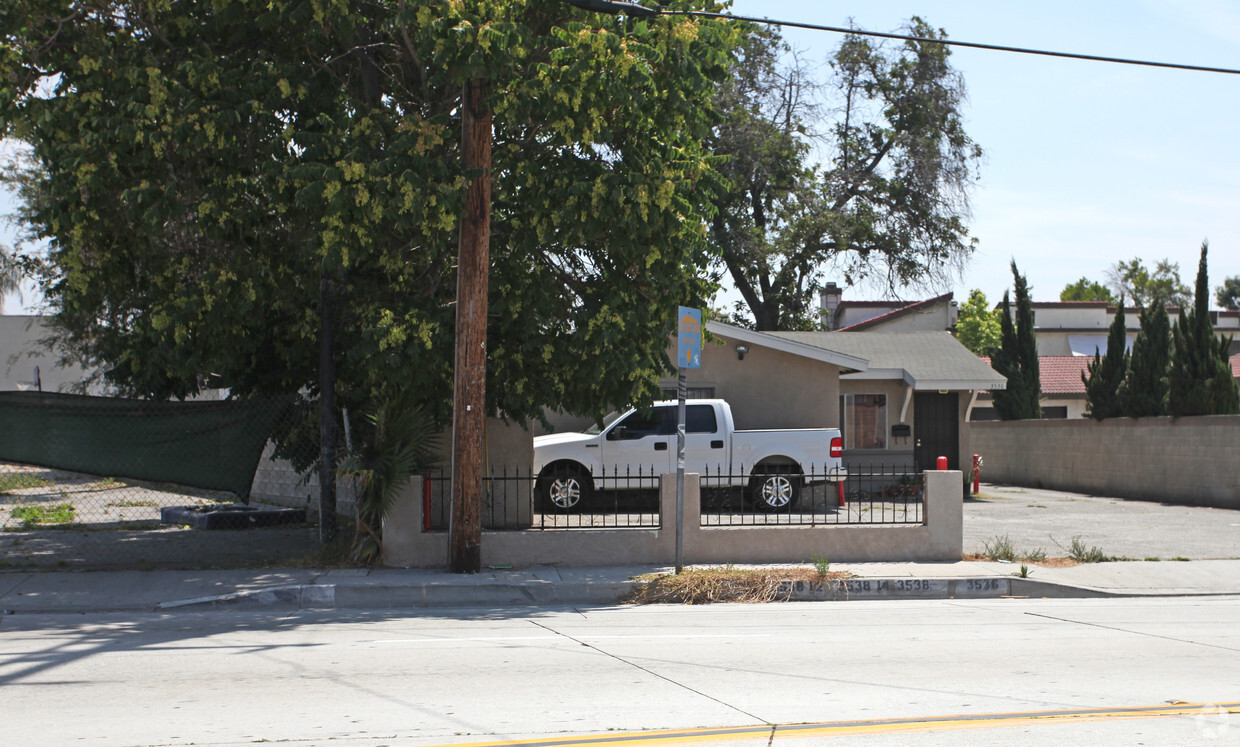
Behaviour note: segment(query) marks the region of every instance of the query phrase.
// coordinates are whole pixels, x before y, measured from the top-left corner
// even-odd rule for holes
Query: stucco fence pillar
[[[683,530],[684,564],[803,564],[823,556],[835,562],[914,561],[954,561],[962,559],[963,473],[959,471],[925,472],[923,524],[724,526],[701,527],[699,475],[685,475]],[[660,484],[661,527],[638,528],[484,531],[482,541],[482,566],[528,567],[538,565],[591,566],[640,565],[670,566],[676,562],[676,475],[663,475]],[[405,489],[384,522],[384,564],[391,567],[439,568],[448,566],[448,532],[423,530],[421,479],[416,477]]]

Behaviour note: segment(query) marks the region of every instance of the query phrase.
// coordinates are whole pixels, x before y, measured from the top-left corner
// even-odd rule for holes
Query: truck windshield
[[[625,412],[619,412],[613,411],[604,416],[601,424],[592,425],[586,429],[585,433],[591,435],[597,435],[607,428],[619,418]]]

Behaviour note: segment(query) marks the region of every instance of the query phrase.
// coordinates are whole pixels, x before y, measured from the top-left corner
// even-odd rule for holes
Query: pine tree
[[[1119,394],[1121,415],[1131,417],[1164,416],[1168,411],[1168,372],[1171,356],[1171,335],[1170,324],[1165,305],[1160,302],[1142,308],[1140,316],[1140,329],[1133,346],[1128,375],[1121,386]]]
[[[1209,294],[1207,267],[1208,243],[1202,244],[1193,308],[1187,315],[1182,309],[1173,331],[1174,351],[1170,369],[1169,400],[1169,411],[1172,416],[1180,416],[1240,413],[1240,391],[1231,373],[1228,355],[1232,337],[1219,338],[1215,334],[1208,310]]]
[[[1014,259],[1010,265],[1015,279],[1016,301],[1016,317],[1013,323],[1009,294],[1005,291],[1001,321],[1001,346],[992,360],[992,367],[1008,379],[1006,390],[991,390],[996,412],[1001,420],[1036,419],[1041,417],[1040,394],[1040,376],[1033,314],[1027,280],[1019,273]]]
[[[1094,359],[1088,366],[1088,371],[1080,373],[1086,388],[1086,408],[1090,415],[1097,420],[1119,416],[1121,412],[1119,391],[1129,368],[1129,358],[1126,348],[1127,334],[1125,318],[1124,299],[1121,299],[1108,334],[1106,355],[1102,356],[1096,348]]]

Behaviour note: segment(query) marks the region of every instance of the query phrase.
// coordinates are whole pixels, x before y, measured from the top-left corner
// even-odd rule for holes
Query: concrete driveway
[[[1048,557],[1067,556],[1075,536],[1087,547],[1096,547],[1109,556],[1138,560],[1209,559],[1240,558],[1240,510],[1174,505],[983,483],[979,497],[967,499],[964,506],[964,549],[966,553],[981,552],[984,544],[1005,535],[1019,553],[1042,549]]]

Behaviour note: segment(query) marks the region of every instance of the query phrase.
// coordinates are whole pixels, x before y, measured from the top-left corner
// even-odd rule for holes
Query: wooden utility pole
[[[454,385],[452,510],[450,528],[450,569],[458,573],[473,573],[481,570],[481,507],[484,427],[486,414],[485,397],[491,184],[492,115],[485,101],[486,81],[476,77],[465,84],[462,101],[462,159],[467,170],[480,170],[469,184],[460,231],[458,267]]]

